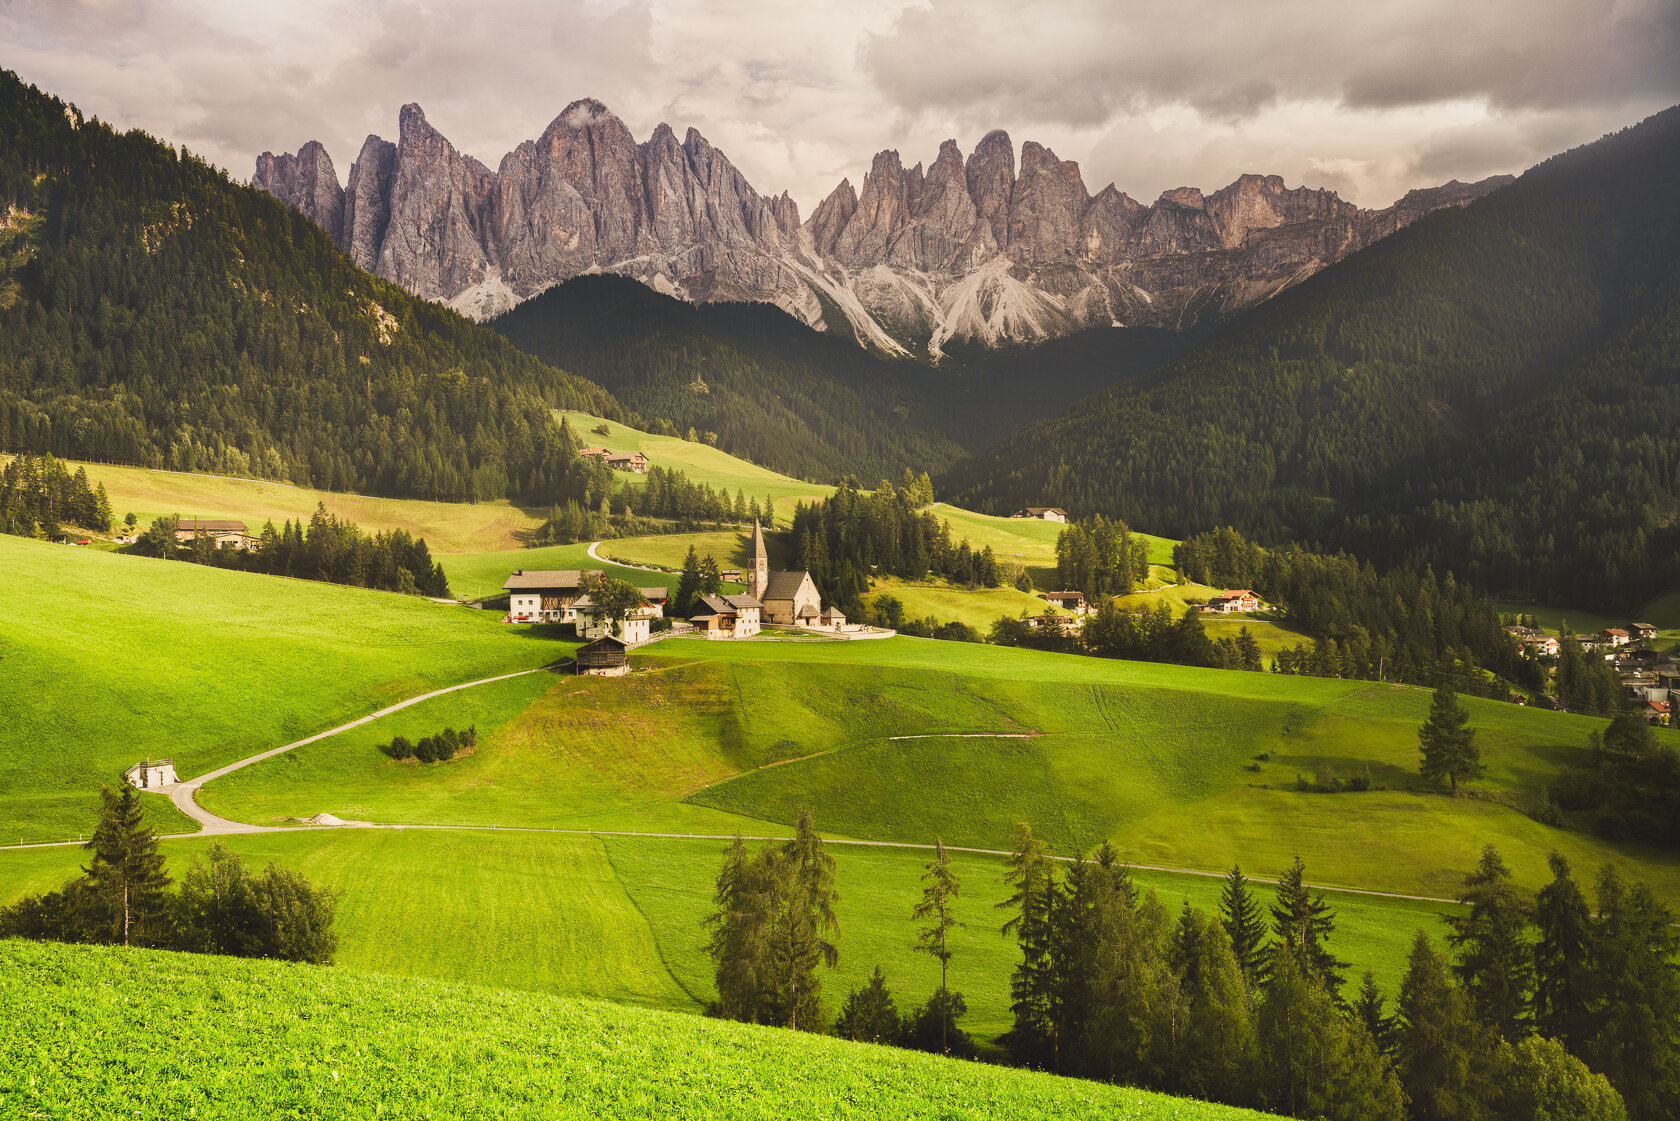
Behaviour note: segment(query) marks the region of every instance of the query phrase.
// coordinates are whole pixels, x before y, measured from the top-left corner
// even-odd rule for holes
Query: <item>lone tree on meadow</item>
[[[1424,777],[1438,783],[1444,778],[1448,780],[1455,796],[1459,780],[1470,781],[1482,776],[1484,770],[1475,740],[1475,729],[1468,727],[1469,714],[1458,702],[1455,693],[1447,682],[1443,681],[1433,695],[1429,716],[1419,731],[1420,751],[1420,771]]]
[[[125,783],[120,793],[101,787],[103,804],[99,826],[84,847],[93,852],[93,858],[84,870],[90,908],[98,913],[87,925],[95,940],[130,945],[151,945],[162,940],[167,901],[165,890],[170,882],[153,830],[143,824],[142,806],[134,789]]]
[[[642,605],[645,599],[637,587],[624,580],[608,576],[592,576],[585,579],[583,590],[594,603],[598,614],[608,621],[609,633],[616,636],[622,634],[622,623],[629,613]]]
[[[941,963],[941,979],[939,1005],[942,1053],[949,1050],[949,1024],[951,1004],[948,988],[948,963],[952,955],[948,940],[948,931],[961,924],[953,915],[953,902],[960,892],[960,882],[952,870],[949,856],[940,839],[936,839],[935,858],[926,865],[921,879],[924,886],[922,898],[913,908],[912,918],[930,920],[928,925],[919,929],[917,949],[930,954]]]

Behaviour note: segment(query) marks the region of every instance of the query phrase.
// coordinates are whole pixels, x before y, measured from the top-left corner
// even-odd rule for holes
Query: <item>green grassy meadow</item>
[[[543,511],[517,507],[502,499],[472,504],[372,497],[300,487],[264,480],[231,478],[98,463],[65,462],[72,466],[85,466],[91,483],[104,485],[118,519],[133,511],[142,528],[161,515],[242,520],[257,534],[265,521],[308,520],[320,503],[332,514],[355,523],[368,533],[401,529],[424,539],[434,553],[514,549],[543,521]]]
[[[494,614],[398,595],[65,547],[0,535],[0,571],[5,573],[6,607],[0,621],[0,839],[57,840],[90,828],[96,819],[98,785],[120,781],[121,771],[144,758],[171,757],[184,778],[330,727],[428,689],[546,664],[573,648],[534,629],[502,627]],[[150,819],[163,832],[190,827],[190,822],[160,799]]]
[[[1068,614],[1036,596],[1011,587],[970,589],[941,582],[915,582],[888,577],[878,577],[871,581],[871,591],[866,600],[890,595],[903,603],[906,618],[921,619],[931,616],[940,622],[958,621],[968,624],[984,635],[1001,616],[1016,618],[1025,610],[1029,615]]]
[[[749,564],[751,537],[750,528],[703,531],[690,533],[616,539],[602,542],[597,551],[604,556],[617,558],[635,564],[680,570],[691,546],[699,557],[712,556],[721,568],[743,568]],[[792,567],[794,561],[789,534],[770,532],[765,535],[771,570],[783,570]]]
[[[649,433],[584,413],[559,411],[556,415],[564,418],[584,445],[604,447],[614,453],[642,452],[652,464],[685,472],[691,481],[726,489],[732,497],[738,489],[762,502],[767,496],[774,500],[778,518],[784,525],[791,517],[795,503],[831,495],[835,487],[791,478],[704,444]],[[628,481],[637,486],[644,477],[627,473]],[[607,428],[605,436],[592,430],[601,425]]]
[[[658,587],[674,588],[677,578],[675,574],[648,571],[595,561],[588,556],[589,542],[580,542],[575,544],[506,551],[449,555],[436,558],[443,566],[453,592],[475,599],[503,595],[501,588],[514,570],[597,569],[641,587]],[[613,555],[613,547],[621,542],[602,543],[603,555]]]
[[[595,1002],[274,962],[9,941],[0,943],[0,998],[10,1013],[0,1025],[0,1110],[16,1116],[373,1118],[378,1116],[476,1118],[846,1118],[861,1117],[1010,1119],[1109,1117],[1122,1121],[1232,1121],[1260,1114],[1122,1088],[777,1030]]]

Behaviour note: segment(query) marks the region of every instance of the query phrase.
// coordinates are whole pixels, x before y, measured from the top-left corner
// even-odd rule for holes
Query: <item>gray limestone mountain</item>
[[[329,154],[314,140],[294,154],[259,156],[253,182],[314,219],[365,269],[483,321],[570,277],[597,271],[630,275],[658,291],[690,301],[747,300],[772,302],[813,327],[851,332],[862,344],[889,353],[940,353],[947,341],[1033,342],[1100,325],[1185,327],[1235,314],[1442,206],[1462,205],[1511,180],[1505,176],[1414,191],[1384,211],[1361,210],[1329,191],[1286,187],[1279,176],[1246,175],[1210,196],[1186,186],[1145,205],[1108,186],[1091,197],[1077,165],[1031,141],[1016,152],[1006,132],[989,132],[965,161],[954,139],[945,141],[929,168],[904,168],[896,151],[879,152],[859,190],[844,180],[803,223],[791,198],[760,195],[726,157],[691,128],[681,141],[662,123],[643,144],[600,102],[585,99],[568,106],[536,140],[522,143],[492,172],[431,128],[417,104],[402,107],[396,144],[369,135],[341,189]]]

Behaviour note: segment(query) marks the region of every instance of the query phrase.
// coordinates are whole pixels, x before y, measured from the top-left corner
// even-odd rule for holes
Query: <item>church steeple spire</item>
[[[759,520],[754,520],[751,554],[749,559],[750,569],[747,575],[748,590],[750,595],[761,600],[768,587],[768,557]]]

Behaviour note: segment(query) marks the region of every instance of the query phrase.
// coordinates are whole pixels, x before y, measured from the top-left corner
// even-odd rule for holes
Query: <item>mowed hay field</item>
[[[453,593],[474,599],[500,597],[505,582],[516,569],[533,570],[599,570],[640,587],[674,588],[678,579],[675,574],[646,570],[593,560],[588,554],[590,543],[581,542],[573,544],[506,551],[449,555],[436,558],[442,565]],[[603,557],[612,555],[612,547],[621,542],[604,542],[601,549]]]
[[[99,784],[120,782],[121,771],[144,758],[172,758],[185,778],[322,730],[430,689],[537,666],[568,655],[572,645],[527,628],[502,627],[494,614],[397,595],[0,537],[0,575],[6,599],[0,622],[0,839],[59,840],[90,828],[96,819]],[[152,818],[161,829],[189,827],[186,819],[163,803]]]
[[[118,521],[132,511],[143,528],[159,515],[243,520],[255,535],[269,519],[278,527],[288,520],[307,522],[320,504],[340,519],[349,520],[368,533],[401,529],[425,540],[433,553],[517,549],[527,534],[541,524],[544,512],[494,500],[472,504],[372,497],[299,487],[269,481],[241,479],[106,464],[66,462],[72,466],[85,466],[91,482],[104,485]]]
[[[985,636],[1000,617],[1017,618],[1025,611],[1030,615],[1067,614],[1036,596],[1011,587],[969,589],[942,582],[915,582],[886,577],[873,578],[867,599],[878,602],[880,598],[889,596],[898,599],[903,605],[905,618],[919,620],[931,617],[942,623],[954,621],[966,623]]]
[[[0,943],[0,997],[10,1013],[0,1027],[0,1110],[20,1116],[147,1117],[284,1117],[708,1118],[861,1117],[1006,1119],[1107,1117],[1123,1121],[1233,1121],[1261,1114],[1122,1088],[777,1030],[593,1002],[272,962],[11,941]],[[113,1068],[111,1055],[132,1056],[129,1066]],[[168,1045],[160,1045],[159,1024],[168,1025]]]

